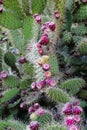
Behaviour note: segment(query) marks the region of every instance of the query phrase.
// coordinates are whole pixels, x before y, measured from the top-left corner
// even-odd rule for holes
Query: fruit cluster
[[[4,12],[3,11],[3,0],[0,0],[0,13]]]
[[[56,27],[56,24],[53,22],[46,22],[42,24],[41,23],[42,21],[42,20],[39,14],[35,14],[34,17],[38,24],[39,22],[41,24],[41,28],[41,29],[43,33],[37,44],[37,48],[38,52],[41,56],[39,60],[38,58],[38,63],[42,68],[44,71],[45,79],[41,81],[37,82],[33,82],[31,85],[31,88],[34,90],[39,90],[45,88],[45,86],[49,86],[54,87],[56,84],[55,80],[51,77],[50,66],[48,63],[49,57],[48,55],[43,54],[43,46],[47,46],[49,43],[50,42],[49,37],[49,32],[54,31],[55,31]],[[57,14],[57,11],[56,12]]]
[[[33,120],[37,120],[37,118],[43,115],[44,115],[45,111],[40,107],[38,103],[35,103],[33,106],[29,107],[28,111],[30,114],[30,119]]]
[[[73,101],[75,102],[71,103],[70,102],[65,104],[65,105],[62,110],[62,114],[66,116],[65,119],[65,123],[68,128],[68,130],[74,130],[72,129],[76,130],[79,130],[79,124],[80,124],[82,120],[80,115],[81,115],[83,111],[81,107],[80,108],[80,104],[79,101]]]
[[[38,117],[43,116],[45,112],[40,106],[38,103],[35,103],[33,106],[29,107],[28,111],[31,115],[30,114],[30,118],[32,121],[31,120],[29,127],[28,125],[28,130],[29,130],[30,127],[30,130],[38,130],[39,128],[39,123],[36,121],[34,121],[38,119]]]
[[[56,81],[52,78],[50,70],[51,67],[49,63],[48,64],[49,58],[50,57],[42,52],[44,52],[43,48],[48,46],[50,42],[49,34],[52,30],[52,32],[55,31],[56,27],[56,24],[53,22],[48,22],[42,23],[42,19],[39,14],[35,14],[34,17],[35,21],[39,24],[41,25],[41,30],[43,33],[40,38],[37,44],[37,50],[40,56],[41,56],[39,60],[38,58],[38,63],[36,64],[41,65],[39,66],[43,69],[44,73],[44,80],[38,81],[39,82],[34,82],[31,84],[31,88],[34,90],[40,90],[46,87],[55,87],[56,83]],[[28,111],[29,111],[30,115],[31,113],[30,118],[32,120],[37,120],[38,115],[39,116],[42,116],[44,114],[44,110],[41,108],[39,108],[39,104],[37,103],[35,104],[33,105],[35,106],[31,106]],[[30,123],[30,124],[28,128],[30,128],[30,130],[38,130],[39,126],[39,123],[35,121],[31,122]],[[58,19],[59,19],[60,16],[58,11],[55,11],[54,14],[55,18]]]

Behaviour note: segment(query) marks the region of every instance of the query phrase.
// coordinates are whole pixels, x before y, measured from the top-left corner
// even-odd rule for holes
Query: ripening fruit
[[[45,62],[45,63],[48,62],[49,58],[49,56],[45,55],[43,55],[42,58]]]
[[[44,61],[40,58],[38,61],[39,66],[40,65],[44,64]]]
[[[45,77],[48,78],[52,77],[51,76],[51,72],[50,71],[46,71],[45,73]]]
[[[44,55],[38,60],[38,64],[41,65],[42,65],[48,62],[49,58],[49,56],[45,55]]]
[[[30,119],[34,121],[37,120],[38,116],[36,112],[35,112],[30,115]]]

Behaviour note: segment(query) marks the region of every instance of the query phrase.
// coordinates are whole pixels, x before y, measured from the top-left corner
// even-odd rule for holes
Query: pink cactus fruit
[[[65,123],[67,127],[69,127],[75,124],[75,120],[74,120],[73,116],[69,116],[65,118]]]

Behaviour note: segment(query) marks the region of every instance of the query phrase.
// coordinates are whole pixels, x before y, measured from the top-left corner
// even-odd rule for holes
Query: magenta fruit
[[[73,125],[68,129],[71,130],[79,130],[78,126],[77,125]]]
[[[58,11],[55,11],[54,14],[55,18],[58,19],[60,18],[60,15]]]
[[[53,31],[56,29],[56,26],[54,22],[50,22],[49,25],[50,30]]]
[[[75,121],[73,117],[72,116],[68,116],[67,118],[66,116],[65,122],[68,127],[74,125],[75,123]]]
[[[78,115],[82,113],[83,111],[81,107],[80,106],[76,106],[73,108],[73,112],[72,110],[73,115]]]
[[[45,81],[41,81],[37,82],[37,83],[36,85],[38,89],[43,89],[45,86]]]
[[[17,61],[21,64],[23,64],[27,62],[27,61],[26,57],[22,57]]]
[[[80,116],[79,115],[75,115],[74,118],[75,122],[79,124],[79,122],[80,124],[82,120]]]
[[[56,81],[54,79],[50,79],[50,86],[53,87],[56,85]]]
[[[29,107],[28,112],[31,114],[35,112],[35,111],[34,107],[30,106],[32,107]]]
[[[66,115],[71,115],[72,113],[72,107],[73,107],[72,103],[68,102],[69,103],[66,103],[62,110],[62,113]]]
[[[71,115],[72,114],[72,110],[71,109],[67,109],[65,107],[62,111],[63,114],[67,115]]]
[[[75,100],[73,103],[74,106],[79,106],[80,104],[79,100]]]
[[[46,63],[42,65],[42,67],[44,71],[48,71],[50,69],[50,65]]]
[[[45,81],[47,85],[50,85],[50,82],[51,78],[47,78]]]
[[[39,14],[35,14],[34,17],[34,19],[38,22],[36,23],[41,23],[42,20]]]
[[[71,104],[73,103],[67,102],[64,107],[67,109],[72,109],[73,105]]]
[[[20,104],[20,108],[22,109],[26,109],[27,107],[26,103],[24,102]]]
[[[36,84],[36,82],[34,82],[31,84],[31,88],[34,90],[36,90],[37,89]]]
[[[38,50],[39,49],[42,47],[40,43],[38,43],[37,46]]]
[[[7,72],[6,71],[2,71],[0,77],[2,79],[6,79],[7,77]]]
[[[39,123],[37,121],[33,121],[29,123],[31,124],[29,126],[30,130],[38,130],[39,128]]]
[[[43,53],[43,52],[42,48],[40,48],[39,47],[38,52],[41,56]]]
[[[39,104],[37,103],[34,104],[34,109],[38,110],[37,109],[39,108]]]
[[[40,44],[44,45],[48,45],[49,41],[49,40],[48,36],[42,36],[40,40],[39,41]]]
[[[44,114],[44,110],[41,108],[40,107],[37,111],[38,116],[42,116]]]

